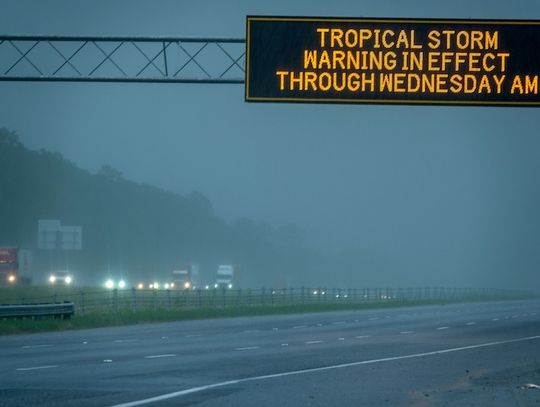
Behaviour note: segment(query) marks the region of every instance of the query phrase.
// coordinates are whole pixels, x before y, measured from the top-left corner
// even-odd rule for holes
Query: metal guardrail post
[[[134,286],[131,290],[131,305],[132,311],[135,311],[137,308],[137,300],[136,295],[137,295],[135,287]]]
[[[116,289],[113,289],[113,309],[116,314],[118,311],[118,289],[114,288]]]
[[[83,288],[80,292],[80,309],[81,315],[84,315],[85,313],[85,292]]]

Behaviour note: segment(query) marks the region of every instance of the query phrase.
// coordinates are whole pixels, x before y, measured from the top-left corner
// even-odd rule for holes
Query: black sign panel
[[[527,106],[540,106],[540,21],[389,19],[371,19],[247,16],[245,100],[251,102],[317,102],[340,103],[419,104]]]

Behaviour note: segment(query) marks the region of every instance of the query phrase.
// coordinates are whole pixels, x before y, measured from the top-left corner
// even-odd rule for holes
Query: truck
[[[189,289],[196,288],[199,283],[199,265],[195,263],[191,263],[187,265],[177,268],[172,271],[172,282],[171,287],[178,289]]]
[[[18,247],[0,247],[0,285],[14,285],[18,282],[19,276],[19,272]]]
[[[235,278],[234,267],[231,265],[219,265],[217,271],[215,283],[214,288],[232,289],[234,284]]]

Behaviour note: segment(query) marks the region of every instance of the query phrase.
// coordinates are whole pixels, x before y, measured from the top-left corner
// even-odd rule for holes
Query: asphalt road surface
[[[540,406],[540,369],[540,300],[530,300],[401,308],[179,322],[75,331],[0,337],[0,406],[196,406],[200,407],[253,406]]]

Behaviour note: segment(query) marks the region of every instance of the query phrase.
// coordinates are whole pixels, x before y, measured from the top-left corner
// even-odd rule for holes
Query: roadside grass
[[[462,298],[458,300],[391,300],[363,303],[337,303],[315,304],[275,305],[259,305],[232,307],[178,308],[134,309],[128,308],[120,308],[115,312],[109,309],[101,311],[91,311],[84,314],[77,313],[70,319],[39,318],[33,319],[10,319],[0,320],[0,335],[4,335],[81,329],[116,326],[189,320],[249,316],[278,315],[347,310],[359,310],[393,308],[410,306],[433,305],[443,305],[456,303],[519,299],[524,297],[480,297],[472,296]]]

